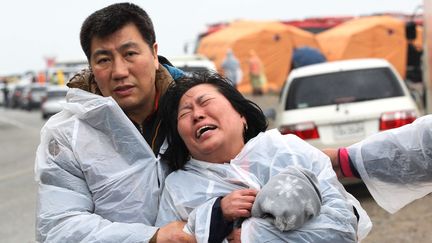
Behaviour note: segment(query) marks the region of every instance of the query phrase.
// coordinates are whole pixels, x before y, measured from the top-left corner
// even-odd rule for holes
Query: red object
[[[298,124],[287,126],[282,126],[278,129],[281,133],[282,134],[293,134],[305,140],[310,139],[318,139],[320,136],[317,128],[313,122],[309,122],[307,123]]]
[[[379,127],[381,131],[395,128],[400,127],[404,125],[412,123],[417,117],[414,111],[396,111],[398,112],[394,112],[384,113],[381,117]]]
[[[313,18],[309,18],[301,20],[283,21],[281,22],[284,24],[291,25],[314,33],[318,33],[336,26],[346,21],[353,19],[355,17],[349,16],[346,16],[342,17],[329,17]]]
[[[46,57],[45,59],[46,63],[46,67],[49,68],[54,67],[54,66],[56,62],[56,58],[54,57]]]
[[[339,162],[342,173],[345,177],[356,177],[354,176],[349,163],[349,158],[348,153],[346,148],[340,148],[338,151]]]

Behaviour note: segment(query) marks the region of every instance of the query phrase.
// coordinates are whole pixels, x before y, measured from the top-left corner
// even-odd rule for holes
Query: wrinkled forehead
[[[196,104],[200,104],[205,100],[211,98],[225,98],[218,90],[216,87],[210,84],[199,84],[192,87],[183,94],[180,99],[178,105],[178,111],[179,111],[183,109],[192,108],[192,105]]]
[[[191,101],[195,101],[206,95],[211,95],[209,94],[216,95],[221,95],[217,88],[214,86],[210,84],[199,84],[197,85],[192,87],[183,94],[180,100],[180,104],[183,102]]]

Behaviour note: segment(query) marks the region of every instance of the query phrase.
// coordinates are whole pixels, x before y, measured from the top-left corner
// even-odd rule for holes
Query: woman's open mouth
[[[205,132],[216,129],[217,127],[214,125],[205,125],[201,127],[196,131],[196,135],[195,133],[197,139],[199,139]]]

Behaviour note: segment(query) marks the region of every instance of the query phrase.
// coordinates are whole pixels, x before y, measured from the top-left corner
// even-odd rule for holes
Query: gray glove
[[[315,175],[308,170],[293,166],[288,166],[285,171],[271,178],[258,193],[252,208],[252,217],[258,217],[267,219],[281,231],[293,230],[299,228],[307,221],[316,216],[320,213],[321,205],[322,201],[320,192],[317,185],[318,183]]]

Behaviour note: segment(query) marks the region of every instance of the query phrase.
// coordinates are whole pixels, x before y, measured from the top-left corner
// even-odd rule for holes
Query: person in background
[[[242,78],[242,73],[239,61],[238,60],[231,49],[227,50],[226,58],[223,60],[222,65],[223,72],[225,77],[227,77],[231,82],[234,87],[237,88],[237,86],[240,82]]]
[[[163,155],[175,171],[169,175],[166,181],[156,224],[161,226],[174,220],[188,220],[187,231],[195,235],[198,242],[221,242],[223,238],[216,240],[210,238],[208,234],[213,226],[210,220],[214,201],[220,200],[224,219],[235,225],[242,225],[241,236],[243,242],[357,242],[357,220],[353,211],[353,203],[363,214],[359,229],[367,232],[370,221],[358,202],[343,189],[331,167],[327,156],[294,135],[282,135],[276,130],[266,131],[267,123],[264,115],[257,105],[246,99],[223,78],[217,74],[197,74],[172,84],[161,102],[161,116],[167,121],[166,126],[168,146]],[[237,196],[236,204],[230,204],[226,202],[231,191],[244,188],[251,190]],[[259,191],[254,201],[255,189]],[[249,218],[242,223],[242,218]]]
[[[394,213],[411,202],[432,192],[432,115],[427,115],[417,119],[412,123],[401,127],[377,133],[361,141],[346,148],[331,148],[322,150],[331,158],[333,167],[339,178],[353,177],[362,179],[372,196],[379,205],[390,213]]]
[[[184,222],[173,222],[163,227],[154,227],[159,205],[159,197],[169,170],[158,155],[165,138],[163,131],[159,129],[161,122],[157,115],[159,99],[164,93],[169,83],[183,76],[182,72],[170,66],[168,61],[162,57],[158,57],[158,47],[152,22],[146,12],[136,5],[129,3],[116,3],[101,9],[89,15],[82,25],[80,35],[81,46],[88,60],[91,69],[83,71],[72,78],[68,85],[72,88],[67,95],[67,103],[62,111],[49,119],[41,131],[41,141],[37,150],[35,165],[36,179],[39,183],[36,222],[36,241],[42,242],[195,242],[194,238],[183,232]]]
[[[3,91],[2,89],[3,94],[3,98],[4,100],[3,105],[5,108],[9,107],[9,90],[8,83],[5,79],[3,82],[4,84]]]
[[[264,92],[263,89],[267,81],[266,78],[263,65],[255,50],[250,50],[248,63],[249,65],[249,76],[252,88],[252,94],[255,95],[263,95]]]

